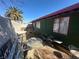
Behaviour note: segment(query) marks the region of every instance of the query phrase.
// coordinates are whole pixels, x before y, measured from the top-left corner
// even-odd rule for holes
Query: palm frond
[[[8,9],[7,10],[5,14],[6,17],[9,17],[13,20],[18,20],[18,21],[22,20],[23,16],[22,17],[23,12],[19,9],[15,7],[11,7]]]

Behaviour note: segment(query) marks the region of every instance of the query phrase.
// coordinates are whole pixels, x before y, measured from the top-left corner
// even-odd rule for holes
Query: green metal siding
[[[42,20],[41,23],[41,33],[43,34],[50,35],[51,34],[53,30],[52,31],[53,27],[53,22],[49,19],[45,19],[47,20]]]
[[[68,31],[69,35],[68,33],[68,39],[70,42],[71,43],[79,47],[79,13],[74,13],[76,14],[72,14],[71,17],[69,29],[69,33]]]
[[[58,33],[53,32],[53,27],[54,19],[52,18],[48,18],[44,20],[42,20],[40,21],[41,29],[40,27],[39,32],[43,33],[41,34],[51,35],[55,37],[56,39],[61,40],[66,43],[69,43],[74,45],[78,47],[79,47],[79,13],[77,12],[78,13],[75,12],[73,13],[63,14],[58,16],[58,17],[62,17],[69,16],[70,17],[69,26],[68,33],[69,34],[65,35]],[[57,18],[56,16],[55,18]]]

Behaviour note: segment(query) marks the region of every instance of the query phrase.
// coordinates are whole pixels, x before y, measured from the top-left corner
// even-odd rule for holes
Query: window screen
[[[40,21],[36,22],[36,26],[39,30],[40,28]]]
[[[69,17],[63,17],[62,19],[61,17],[60,26],[59,32],[63,34],[67,34],[69,21]]]
[[[55,19],[54,23],[53,32],[58,32],[59,28],[59,18],[58,18],[56,19]]]
[[[67,34],[69,21],[69,17],[61,17],[63,18],[59,18],[55,19],[54,23],[53,32],[61,33],[62,34]]]

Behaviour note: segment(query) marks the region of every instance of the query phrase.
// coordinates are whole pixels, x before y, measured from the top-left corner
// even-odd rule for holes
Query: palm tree
[[[22,21],[23,17],[22,16],[23,12],[18,9],[14,7],[11,7],[6,11],[5,16],[10,18],[12,20],[18,21]]]

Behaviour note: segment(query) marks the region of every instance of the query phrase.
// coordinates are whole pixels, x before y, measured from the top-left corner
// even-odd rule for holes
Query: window
[[[36,22],[36,26],[39,30],[40,28],[40,21]]]
[[[56,20],[55,18],[53,30],[54,32],[58,32],[59,28],[59,19],[57,18]]]
[[[69,17],[61,17],[63,18],[59,18],[55,19],[53,30],[53,32],[57,32],[63,34],[67,34],[69,21]]]
[[[33,23],[33,27],[37,26],[35,25],[37,24]]]
[[[62,19],[61,17],[60,28],[59,32],[62,34],[67,34],[69,21],[69,17],[63,17]]]

